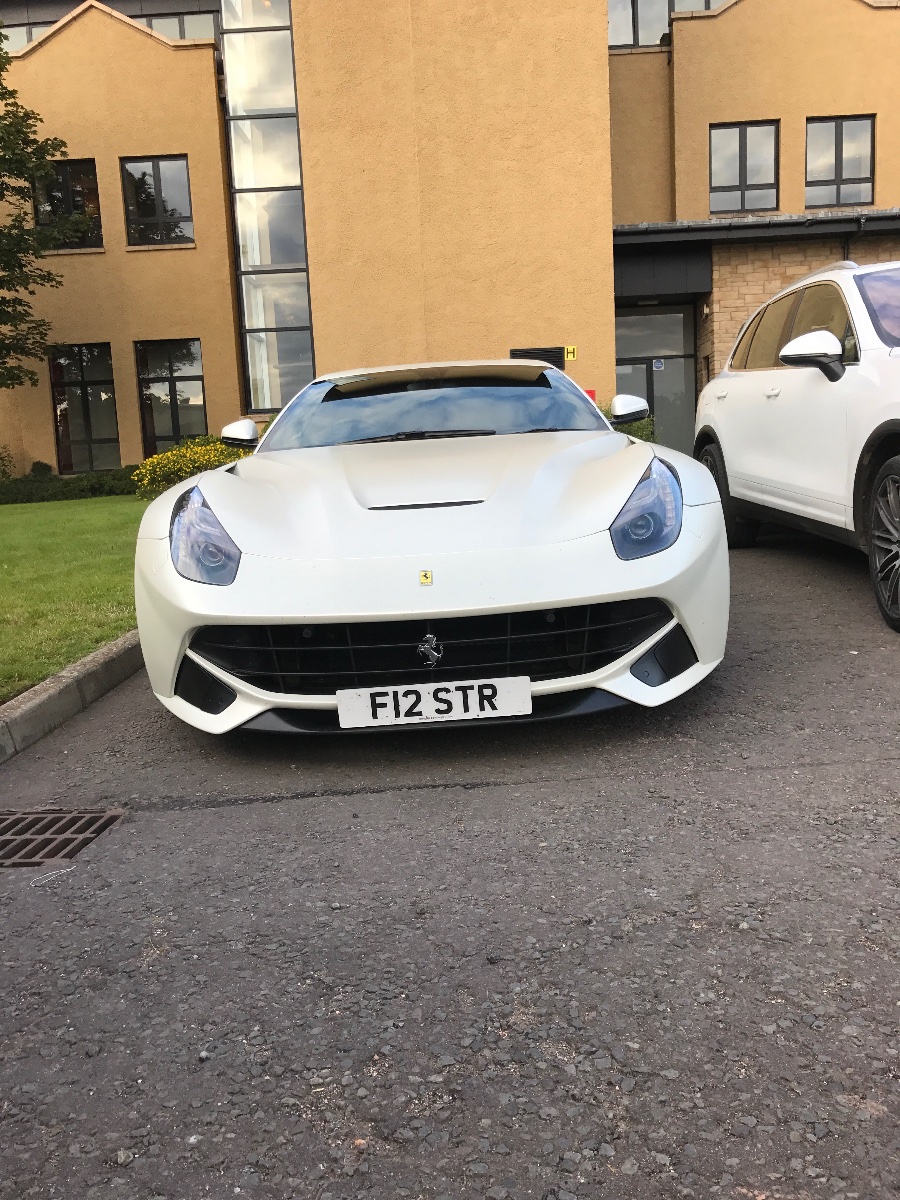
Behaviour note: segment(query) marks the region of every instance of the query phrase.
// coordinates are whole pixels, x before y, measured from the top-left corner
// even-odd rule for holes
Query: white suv
[[[863,267],[844,261],[800,281],[771,299],[744,325],[726,367],[700,393],[694,454],[713,473],[721,494],[730,546],[752,546],[761,519],[794,525],[855,546],[868,553],[876,597],[886,622],[900,632],[900,273],[900,262]]]

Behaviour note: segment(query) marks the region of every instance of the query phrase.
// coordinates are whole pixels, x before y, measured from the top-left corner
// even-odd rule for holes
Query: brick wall
[[[697,343],[699,364],[708,356],[712,375],[722,369],[742,325],[752,312],[774,294],[801,278],[847,257],[848,245],[842,237],[812,241],[741,245],[721,244],[713,247],[713,292],[698,307]],[[855,237],[849,243],[849,257],[862,265],[882,261],[900,260],[900,237]],[[705,307],[709,309],[709,315],[703,316]]]

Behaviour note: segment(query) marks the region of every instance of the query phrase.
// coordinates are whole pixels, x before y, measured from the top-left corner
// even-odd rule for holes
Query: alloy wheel
[[[875,497],[872,510],[871,537],[874,581],[883,607],[891,617],[900,618],[900,476],[888,475],[882,481]]]

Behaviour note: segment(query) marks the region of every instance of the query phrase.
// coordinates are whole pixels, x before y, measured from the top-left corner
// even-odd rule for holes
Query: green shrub
[[[636,439],[650,442],[654,441],[654,422],[652,417],[648,417],[643,420],[620,426],[618,430]]]
[[[43,475],[31,474],[4,480],[0,479],[0,504],[18,504],[90,498],[104,496],[130,495],[135,493],[136,487],[132,479],[134,466],[127,466],[116,470],[100,472],[89,472],[71,476]]]
[[[5,482],[11,479],[14,473],[14,467],[12,454],[8,446],[4,445],[0,445],[0,482]]]
[[[29,473],[33,476],[44,478],[51,476],[53,473],[53,467],[48,463],[39,460],[32,463]]]
[[[132,474],[138,496],[145,499],[155,498],[170,487],[194,475],[229,463],[247,455],[250,451],[242,448],[225,445],[219,437],[204,436],[187,440],[169,450],[145,460]]]

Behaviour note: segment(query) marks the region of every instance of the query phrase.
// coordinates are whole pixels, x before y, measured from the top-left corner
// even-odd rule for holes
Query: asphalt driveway
[[[662,711],[621,710],[565,724],[293,740],[241,734],[219,741],[180,726],[154,703],[140,675],[0,770],[0,807],[129,805],[129,817],[78,858],[73,871],[42,881],[39,872],[1,871],[0,1196],[188,1200],[203,1197],[538,1198],[716,1196],[880,1200],[900,1193],[900,929],[898,922],[900,639],[879,620],[862,556],[817,540],[781,534],[733,557],[734,597],[728,659],[710,681]]]

